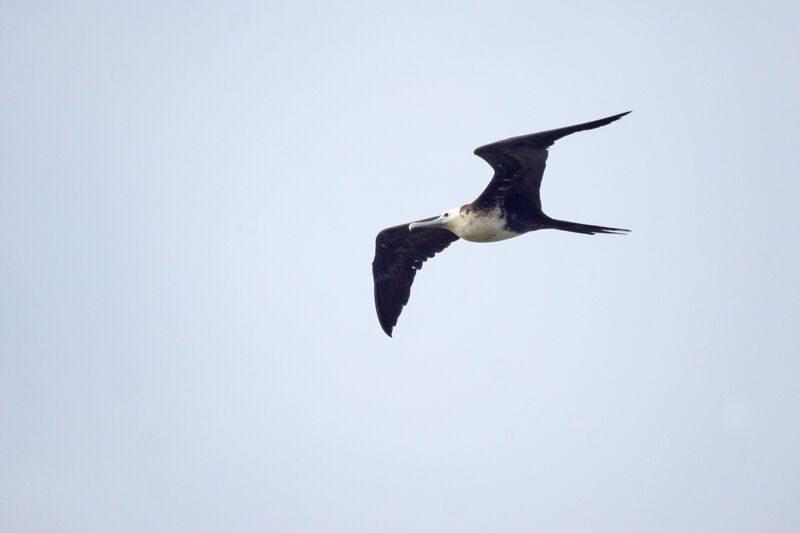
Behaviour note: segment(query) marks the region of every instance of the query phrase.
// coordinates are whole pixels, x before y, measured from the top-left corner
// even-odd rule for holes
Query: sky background
[[[19,532],[240,532],[645,531],[795,532],[800,530],[800,255],[798,251],[800,11],[795,2],[425,2],[2,2],[0,11],[0,530]],[[587,236],[547,230],[493,244],[456,243],[421,270],[392,340],[384,335],[375,316],[370,265],[377,231],[473,201],[487,183],[492,169],[471,153],[474,147],[504,138],[596,119],[631,109],[634,113],[609,126],[563,138],[552,148],[542,190],[544,211],[555,218],[632,229],[630,236]]]

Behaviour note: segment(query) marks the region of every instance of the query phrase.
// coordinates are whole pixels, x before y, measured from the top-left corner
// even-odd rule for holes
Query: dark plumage
[[[375,301],[379,321],[384,331],[390,336],[403,307],[408,301],[414,277],[424,262],[460,238],[478,242],[489,242],[513,237],[531,231],[548,228],[586,234],[628,232],[623,229],[590,225],[553,219],[544,214],[541,207],[540,188],[549,148],[557,140],[569,134],[606,125],[622,117],[629,112],[586,123],[512,138],[479,147],[473,152],[488,162],[494,170],[494,176],[480,196],[472,203],[447,212],[443,215],[385,229],[378,234],[373,269]]]
[[[416,273],[425,261],[444,249],[460,238],[449,230],[436,228],[427,228],[410,231],[408,223],[385,229],[379,233],[376,239],[376,254],[372,264],[374,283],[374,295],[379,321],[384,331],[391,337],[393,327],[396,325],[402,307],[407,304],[410,296],[410,289]],[[418,222],[434,220],[435,216]]]

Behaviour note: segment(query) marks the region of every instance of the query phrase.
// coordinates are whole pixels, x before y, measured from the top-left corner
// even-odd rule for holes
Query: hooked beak
[[[447,220],[447,219],[441,216],[435,219],[430,221],[420,222],[415,222],[408,225],[409,230],[414,230],[415,228],[430,227],[434,227],[443,226]]]

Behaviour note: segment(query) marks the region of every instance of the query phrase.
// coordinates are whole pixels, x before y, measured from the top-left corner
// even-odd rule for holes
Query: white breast
[[[460,237],[466,240],[476,242],[491,242],[503,240],[518,236],[521,234],[505,229],[505,218],[503,218],[500,209],[496,209],[488,213],[478,213],[472,212],[461,217],[459,227],[454,232]]]

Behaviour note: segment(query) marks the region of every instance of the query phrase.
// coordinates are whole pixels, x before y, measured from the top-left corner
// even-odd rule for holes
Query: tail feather
[[[609,234],[627,234],[630,230],[626,229],[607,227],[584,224],[573,222],[551,219],[552,223],[552,228],[577,233],[593,235],[598,233]]]

